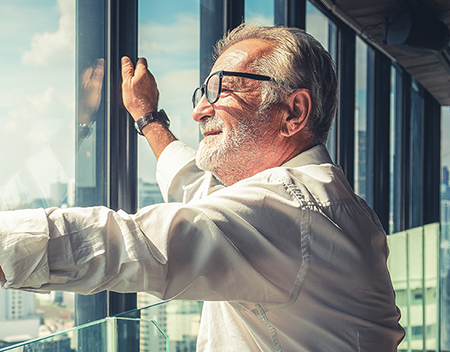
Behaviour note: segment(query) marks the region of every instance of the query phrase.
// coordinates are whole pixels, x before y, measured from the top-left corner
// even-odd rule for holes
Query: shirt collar
[[[309,165],[317,165],[327,163],[333,163],[329,154],[325,146],[321,144],[313,147],[299,154],[282,165],[284,167],[299,167]]]

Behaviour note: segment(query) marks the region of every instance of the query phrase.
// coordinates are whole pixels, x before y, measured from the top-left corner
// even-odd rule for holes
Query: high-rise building
[[[38,337],[38,335],[40,320],[35,311],[35,297],[33,293],[10,290],[0,290],[0,341],[6,338],[10,339],[14,337],[16,341],[25,340]]]

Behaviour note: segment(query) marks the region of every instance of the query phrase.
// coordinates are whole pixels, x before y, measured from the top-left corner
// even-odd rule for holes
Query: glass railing
[[[388,265],[396,295],[396,302],[401,311],[402,316],[400,322],[406,332],[405,337],[397,350],[406,352],[417,351],[439,351],[440,311],[440,227],[438,223],[435,223],[393,234],[388,236],[390,252]]]
[[[195,350],[201,311],[202,302],[184,301],[170,301],[168,302],[160,302],[155,304],[75,327],[49,336],[28,341],[0,349],[1,352],[7,351],[20,352],[73,352],[77,351],[90,352],[111,352],[122,351],[131,352],[164,351],[177,350],[189,352]]]

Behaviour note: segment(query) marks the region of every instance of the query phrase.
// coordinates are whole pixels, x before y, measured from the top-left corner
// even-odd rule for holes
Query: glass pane
[[[328,46],[329,36],[329,28],[328,24],[329,22],[328,18],[313,5],[307,0],[306,7],[306,31],[313,36],[323,45],[325,49],[329,50]]]
[[[425,286],[424,290],[425,294],[424,299],[425,313],[424,315],[425,319],[424,323],[425,329],[425,350],[430,351],[436,351],[438,347],[439,325],[439,308],[438,304],[439,290],[439,224],[432,224],[424,226],[424,282]]]
[[[172,0],[168,1],[139,1],[139,33],[138,56],[147,58],[150,71],[155,75],[160,93],[159,108],[163,108],[167,113],[171,121],[171,129],[177,137],[192,147],[197,148],[199,140],[198,124],[191,118],[192,108],[191,96],[194,90],[199,84],[199,40],[200,36],[199,23],[199,2],[195,0]],[[156,161],[145,138],[139,137],[138,142],[138,176],[139,180],[138,189],[138,208],[163,201],[156,183]]]
[[[54,334],[47,337],[26,342],[22,344],[11,346],[0,351],[23,352],[35,351],[56,352],[83,351],[93,351],[104,352],[111,351],[108,347],[108,337],[112,334],[108,334],[108,321],[105,319],[84,325]],[[89,343],[86,343],[80,336],[88,339]],[[89,347],[83,349],[82,346],[87,346]]]
[[[366,198],[367,194],[367,51],[368,49],[366,44],[362,40],[357,37],[356,42],[356,48],[355,95],[355,138],[354,171],[354,189],[357,194],[363,198]]]
[[[408,274],[407,240],[407,236],[406,232],[399,232],[388,237],[390,253],[388,259],[388,266],[396,296],[396,303],[401,311],[401,318],[400,323],[406,331],[408,331],[409,321],[409,297]],[[399,346],[397,351],[408,351],[409,341],[409,333]]]
[[[424,129],[423,93],[422,89],[414,79],[412,79],[411,98],[411,118],[410,141],[410,172],[410,202],[411,206],[410,211],[410,227],[416,227],[423,224],[423,192],[416,191],[423,189],[423,171]]]
[[[114,316],[102,319],[60,332],[47,337],[5,347],[1,351],[12,351],[16,352],[29,351],[61,352],[78,351],[94,351],[98,352],[117,351],[139,351],[143,352],[154,351],[175,351],[194,352],[196,348],[196,343],[202,303],[190,301],[171,301],[169,302],[161,302]],[[132,331],[134,334],[123,334],[127,331]]]
[[[402,168],[402,140],[401,136],[402,122],[402,82],[401,71],[392,66],[391,69],[391,82],[390,105],[390,189],[390,200],[389,223],[389,233],[397,232],[401,230],[402,194],[402,186],[401,184],[402,176],[401,172]]]
[[[253,23],[261,25],[272,26],[274,23],[274,0],[245,0],[245,15],[244,13],[246,23]]]
[[[442,107],[441,114],[441,166],[442,170],[441,187],[441,246],[440,250],[441,260],[441,308],[440,312],[441,326],[441,346],[442,350],[450,350],[450,193],[449,178],[450,156],[450,111],[449,107]]]
[[[423,350],[424,334],[424,297],[423,274],[423,227],[412,229],[413,230],[408,230],[408,256],[409,284],[410,294],[409,300],[410,304],[409,325],[407,332],[410,334],[411,348],[413,350]]]
[[[313,36],[323,45],[325,49],[329,51],[334,60],[336,60],[337,54],[337,26],[332,22],[313,5],[308,1],[306,4],[306,31]],[[327,148],[333,160],[336,160],[336,136],[335,131],[336,127],[336,119],[334,119],[327,141]]]
[[[75,82],[75,1],[41,0],[0,1],[0,95],[0,150],[0,210],[43,207],[66,207],[75,205],[75,147],[76,143]],[[0,290],[0,340],[20,341],[45,335],[73,326],[73,294],[53,293],[49,295],[36,295],[26,292]]]

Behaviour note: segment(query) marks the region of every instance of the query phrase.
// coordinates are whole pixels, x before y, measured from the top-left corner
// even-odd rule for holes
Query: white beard
[[[211,117],[201,124],[201,131],[217,129],[222,130],[221,134],[206,137],[200,142],[196,157],[196,164],[200,169],[211,172],[216,175],[219,173],[238,176],[246,173],[251,169],[260,164],[261,159],[264,155],[263,150],[270,142],[264,135],[263,131],[269,117],[264,114],[257,114],[250,120],[240,121],[237,128],[224,133],[224,123],[216,116]]]

